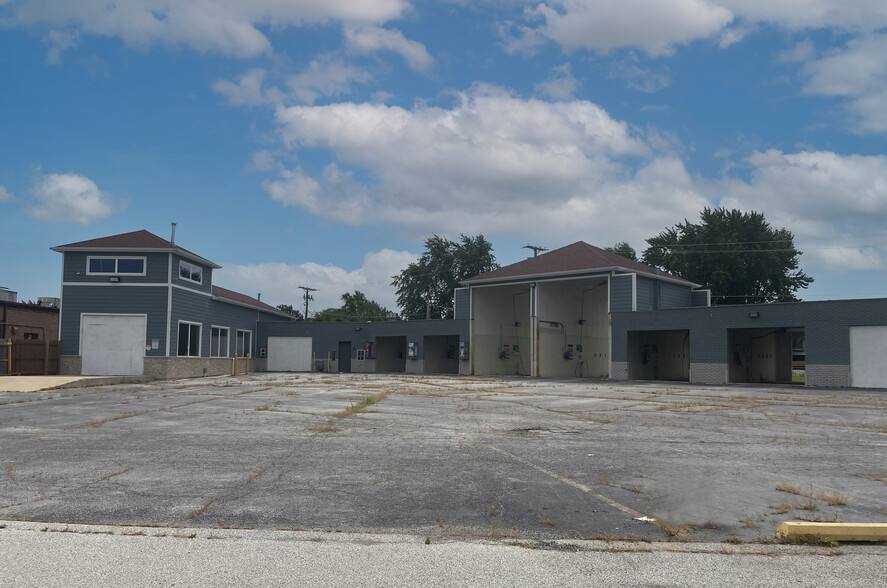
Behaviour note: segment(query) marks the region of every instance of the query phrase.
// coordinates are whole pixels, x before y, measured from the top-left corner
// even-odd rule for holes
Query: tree
[[[795,248],[792,233],[784,228],[773,229],[761,213],[706,207],[701,214],[701,223],[695,224],[686,221],[665,230],[658,235],[646,240],[649,246],[643,253],[643,262],[711,289],[713,304],[743,304],[798,300],[794,293],[813,282],[813,278],[799,269],[799,257],[803,253]]]
[[[612,247],[607,247],[606,251],[610,252],[615,253],[633,261],[639,261],[637,257],[636,251],[626,242],[618,242]]]
[[[327,308],[317,313],[311,318],[315,321],[326,322],[371,322],[388,320],[390,312],[389,310],[373,300],[368,300],[365,294],[359,291],[352,293],[345,293],[340,297],[344,304],[339,308]]]
[[[303,316],[300,310],[296,309],[291,305],[287,304],[279,304],[276,308],[295,317],[298,320],[303,320]]]
[[[426,318],[427,305],[430,305],[430,318],[453,319],[453,292],[462,280],[490,271],[499,267],[492,252],[492,245],[480,234],[475,237],[460,235],[460,242],[455,242],[443,237],[435,235],[425,240],[425,250],[417,262],[412,263],[398,275],[393,277],[392,283],[397,289],[397,303],[402,310],[404,318],[413,320]]]

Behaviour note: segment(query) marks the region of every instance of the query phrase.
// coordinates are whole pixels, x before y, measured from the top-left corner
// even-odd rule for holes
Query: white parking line
[[[648,521],[656,521],[646,515],[619,503],[601,494],[593,492],[592,489],[582,484],[534,464],[527,460],[521,457],[500,449],[492,445],[485,445],[490,449],[506,456],[518,462],[531,467],[549,476],[591,495],[599,500],[636,518]]]

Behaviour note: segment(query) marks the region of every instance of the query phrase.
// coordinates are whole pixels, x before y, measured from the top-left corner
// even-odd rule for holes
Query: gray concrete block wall
[[[614,360],[611,364],[611,370],[610,379],[620,381],[629,380],[629,363],[625,361],[618,362]]]
[[[846,387],[850,386],[850,365],[834,365],[808,364],[806,367],[806,380],[805,384],[809,386],[828,387]]]
[[[406,363],[405,373],[410,374],[424,374],[424,359],[408,359]]]
[[[724,364],[728,359],[728,329],[758,329],[803,328],[805,333],[807,376],[807,385],[824,386],[850,386],[849,369],[850,359],[849,330],[851,326],[876,325],[887,325],[887,298],[851,300],[804,302],[666,309],[657,311],[612,313],[612,329],[613,363],[628,361],[628,331],[639,331],[688,329],[690,333],[690,364]],[[709,383],[724,383],[724,379],[714,380],[714,373],[700,365],[696,369],[706,370],[700,375],[691,375],[693,381]]]
[[[727,384],[728,363],[697,363],[691,362],[690,367],[690,382],[701,384]]]

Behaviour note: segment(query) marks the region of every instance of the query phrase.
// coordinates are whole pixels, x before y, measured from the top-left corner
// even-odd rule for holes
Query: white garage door
[[[312,337],[269,337],[267,354],[268,358],[267,370],[272,371],[293,371],[304,372],[311,371],[312,355]]]
[[[81,319],[81,340],[80,345],[82,361],[81,375],[142,375],[145,350],[147,317],[143,315],[98,315],[82,314]]]
[[[851,377],[851,387],[887,387],[887,344],[887,326],[861,326],[857,327],[850,327]]]

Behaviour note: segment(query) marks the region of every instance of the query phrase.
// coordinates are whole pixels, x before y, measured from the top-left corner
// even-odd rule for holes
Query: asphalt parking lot
[[[601,537],[709,541],[770,541],[782,521],[887,522],[887,391],[815,390],[798,387],[727,387],[513,379],[316,374],[261,374],[252,376],[0,394],[0,520],[203,528],[280,529],[413,534],[433,538],[556,539]]]

